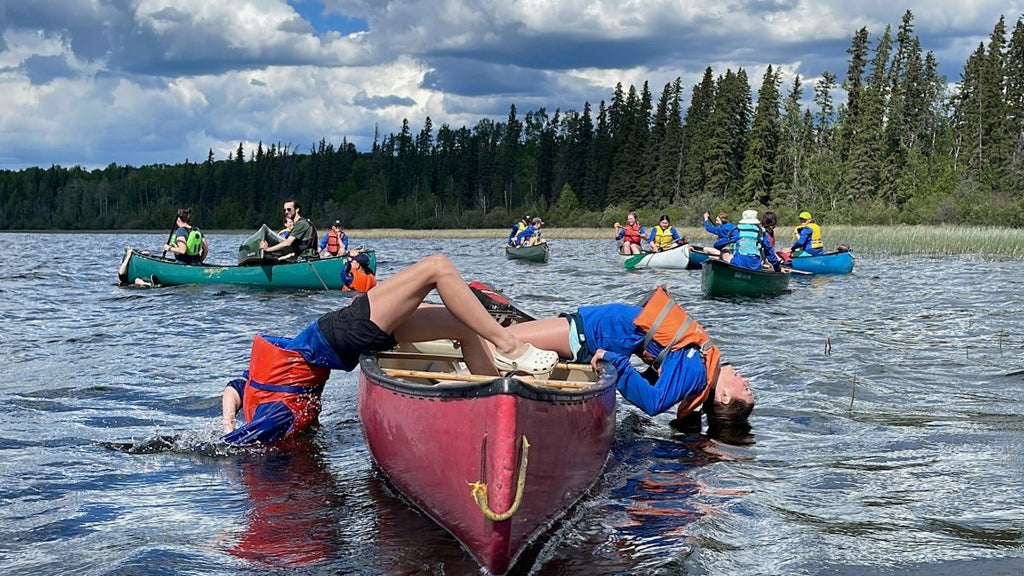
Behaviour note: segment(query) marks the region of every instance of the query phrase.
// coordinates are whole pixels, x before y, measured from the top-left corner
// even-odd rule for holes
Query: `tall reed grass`
[[[826,250],[833,250],[837,244],[844,244],[856,253],[896,255],[939,255],[972,254],[995,256],[1024,257],[1024,229],[1006,228],[954,226],[896,226],[890,227],[837,225],[822,227]],[[412,238],[489,239],[504,240],[509,231],[498,229],[407,230],[401,229],[346,230],[351,238]],[[573,228],[543,228],[543,236],[549,239],[608,239],[611,245],[614,235],[613,229]],[[678,232],[697,244],[709,244],[715,239],[702,228],[677,227]],[[788,246],[791,239],[789,228],[779,227],[776,232],[779,246]]]

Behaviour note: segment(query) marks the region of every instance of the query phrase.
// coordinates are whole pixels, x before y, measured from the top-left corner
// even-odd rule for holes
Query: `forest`
[[[956,83],[938,74],[938,62],[914,33],[913,13],[907,11],[898,25],[873,34],[863,27],[852,34],[845,71],[823,71],[811,86],[798,76],[783,86],[783,69],[768,65],[755,95],[746,70],[705,71],[699,83],[687,89],[677,77],[655,96],[649,86],[616,86],[608,101],[583,104],[580,110],[534,110],[521,114],[513,103],[504,122],[481,118],[474,127],[435,126],[428,116],[417,130],[406,119],[397,132],[376,135],[370,152],[358,152],[352,143],[319,141],[303,151],[276,143],[245,149],[242,144],[224,160],[209,152],[206,162],[134,167],[111,164],[102,170],[55,166],[0,171],[0,230],[111,230],[168,228],[177,207],[192,207],[198,227],[214,229],[246,229],[282,223],[281,202],[294,198],[320,229],[338,217],[349,228],[505,228],[522,213],[543,217],[549,227],[604,227],[636,210],[646,224],[665,213],[682,225],[697,225],[703,211],[737,213],[744,209],[773,210],[788,224],[803,210],[811,211],[819,222],[864,225],[960,224],[1024,227],[1024,24],[1019,17],[1010,33],[1003,17],[969,56]]]

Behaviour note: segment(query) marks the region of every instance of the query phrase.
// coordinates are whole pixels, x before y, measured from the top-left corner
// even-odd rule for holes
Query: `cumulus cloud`
[[[888,24],[896,28],[908,7],[925,49],[934,51],[945,73],[955,82],[968,54],[987,37],[1001,13],[1012,30],[1021,9],[1007,0],[912,0],[900,8],[883,1],[736,0],[464,0],[148,0],[8,0],[0,6],[0,86],[6,102],[0,110],[0,143],[5,151],[0,169],[57,163],[85,165],[171,163],[204,158],[210,148],[221,159],[242,143],[277,142],[304,149],[323,138],[336,142],[344,138],[367,151],[375,131],[396,132],[405,118],[418,127],[428,115],[435,124],[474,125],[483,115],[503,119],[512,103],[521,111],[577,108],[609,99],[615,84],[649,84],[654,93],[679,76],[688,92],[709,65],[718,73],[743,66],[754,83],[769,63],[808,80],[828,71],[843,77],[851,36],[863,26],[876,38]]]

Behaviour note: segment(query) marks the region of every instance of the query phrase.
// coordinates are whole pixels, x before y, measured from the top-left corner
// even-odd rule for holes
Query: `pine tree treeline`
[[[804,109],[804,83],[799,76],[783,87],[783,70],[770,65],[761,77],[755,104],[746,70],[705,71],[683,110],[684,86],[679,78],[663,87],[656,102],[649,86],[616,86],[610,101],[569,111],[540,109],[521,116],[514,104],[503,123],[484,118],[471,128],[435,127],[429,117],[416,134],[406,119],[399,132],[375,137],[372,152],[360,153],[347,141],[336,147],[323,139],[306,153],[278,144],[246,151],[242,145],[226,160],[215,160],[211,150],[205,162],[135,167],[111,165],[102,170],[54,167],[0,172],[0,229],[160,229],[168,226],[177,206],[191,206],[203,228],[244,229],[280,224],[282,200],[296,198],[319,227],[338,217],[349,227],[448,228],[504,228],[521,213],[539,214],[555,226],[606,226],[638,209],[647,223],[665,212],[683,224],[697,225],[702,211],[776,210],[787,223],[801,210],[810,210],[830,224],[957,223],[1024,226],[1024,23],[1018,19],[1008,39],[1004,17],[967,60],[957,89],[949,89],[932,52],[925,52],[914,32],[913,14],[907,10],[895,32],[889,27],[873,39],[865,27],[853,33],[844,76],[826,70],[813,86],[812,106]]]

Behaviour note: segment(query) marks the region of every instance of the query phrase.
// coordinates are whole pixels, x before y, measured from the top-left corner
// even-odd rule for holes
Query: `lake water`
[[[620,402],[613,454],[598,485],[516,566],[516,574],[555,575],[636,574],[1024,574],[1024,278],[1020,262],[969,258],[915,258],[860,253],[851,276],[794,278],[790,292],[772,299],[702,300],[699,272],[623,271],[610,241],[553,240],[551,263],[540,265],[505,260],[498,240],[356,240],[377,250],[381,278],[433,251],[444,251],[468,278],[490,281],[528,310],[547,315],[606,301],[633,301],[656,284],[665,284],[719,342],[724,357],[750,377],[757,397],[749,442],[738,445],[670,429],[670,413],[652,419]],[[481,571],[452,538],[393,494],[373,466],[356,415],[356,375],[334,372],[327,387],[320,431],[289,451],[229,454],[217,448],[220,392],[245,366],[253,333],[292,335],[323,313],[346,304],[348,296],[336,293],[278,292],[215,286],[148,289],[117,287],[116,270],[126,246],[155,250],[160,234],[11,234],[0,235],[0,351],[0,572],[13,575],[305,574],[476,575]],[[213,235],[211,261],[231,262],[242,235]]]

